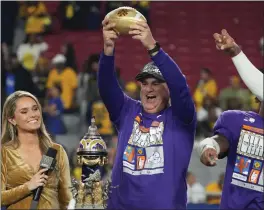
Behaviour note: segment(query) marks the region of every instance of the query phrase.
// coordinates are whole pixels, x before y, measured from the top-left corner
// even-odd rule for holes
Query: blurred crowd
[[[202,68],[200,72],[200,79],[197,83],[193,96],[194,101],[196,105],[197,117],[197,122],[198,120],[196,135],[206,137],[212,136],[212,130],[215,123],[217,119],[223,111],[228,110],[238,110],[253,111],[258,112],[259,108],[259,104],[256,99],[247,88],[243,88],[240,78],[236,75],[229,77],[230,85],[218,91],[217,82],[217,78],[214,78],[210,69],[206,68]]]
[[[55,142],[58,135],[66,135],[72,132],[73,122],[76,118],[80,120],[75,132],[77,135],[87,130],[91,117],[95,116],[98,129],[109,148],[109,164],[105,169],[106,174],[110,173],[114,158],[117,141],[116,131],[109,118],[108,113],[99,95],[97,85],[97,75],[100,53],[87,55],[87,59],[82,62],[82,68],[77,68],[74,45],[68,42],[62,45],[60,50],[52,59],[48,59],[44,54],[49,51],[49,44],[45,42],[45,35],[52,32],[53,19],[45,6],[45,2],[35,1],[23,1],[7,2],[3,1],[1,7],[2,18],[1,63],[1,100],[3,105],[6,97],[17,90],[25,90],[37,96],[43,107],[43,114],[46,127]],[[222,111],[236,109],[258,111],[258,106],[253,95],[242,86],[239,76],[235,75],[230,78],[230,85],[219,91],[216,79],[209,68],[202,68],[200,72],[200,79],[197,83],[193,96],[196,105],[198,122],[197,129],[197,139],[212,136],[212,127]],[[62,27],[68,30],[100,30],[102,17],[110,11],[120,6],[129,5],[139,10],[150,22],[149,17],[150,1],[140,1],[122,2],[110,1],[105,4],[105,13],[101,14],[100,1],[79,2],[73,1],[60,2],[58,10]],[[200,203],[219,204],[221,195],[224,173],[220,176],[218,181],[209,184],[205,187],[200,184],[193,173],[189,172],[187,177],[188,189],[188,199],[190,203]],[[116,72],[120,85],[128,96],[139,100],[139,85],[134,81],[123,81],[118,66]],[[72,174],[80,180],[81,170],[76,164],[75,150],[68,153],[72,167]]]

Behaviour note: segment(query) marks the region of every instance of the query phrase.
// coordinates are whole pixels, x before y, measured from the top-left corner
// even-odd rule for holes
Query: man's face
[[[167,106],[169,99],[169,90],[167,85],[168,84],[159,82],[157,79],[153,78],[149,78],[142,80],[141,85],[140,95],[142,104],[144,109],[147,113],[157,113],[162,110]]]

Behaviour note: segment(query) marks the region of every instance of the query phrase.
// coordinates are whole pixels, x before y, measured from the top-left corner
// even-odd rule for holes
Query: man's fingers
[[[112,30],[107,33],[114,35],[119,36],[119,35],[116,31]]]
[[[215,41],[217,49],[219,49],[220,50],[222,45],[224,44],[222,43],[217,42],[219,41]]]
[[[209,166],[215,166],[216,165],[216,161],[215,160],[211,160],[211,159],[208,155],[207,157],[205,153],[201,158],[201,161],[204,165]]]
[[[228,33],[226,29],[222,29],[221,31],[222,35],[230,37],[230,35]]]
[[[133,30],[138,30],[142,31],[146,30],[144,27],[138,24],[134,24],[130,26],[130,29]]]
[[[102,22],[103,27],[104,26],[108,24],[109,23],[109,19],[107,18],[105,18]]]
[[[221,50],[221,46],[216,45],[216,49],[219,50]]]
[[[214,151],[209,151],[208,156],[207,157],[209,162],[211,166],[215,166],[216,164],[217,159],[218,161],[217,153]]]
[[[141,33],[141,31],[139,30],[131,30],[130,29],[129,34],[134,35],[140,35]]]
[[[110,24],[104,25],[103,30],[112,30],[116,25],[116,23],[108,23]]]
[[[227,39],[226,37],[226,42],[227,44],[231,44],[234,45],[234,39],[230,37],[228,37]]]
[[[209,150],[207,154],[208,158],[209,157],[217,158],[217,154],[215,150],[211,149],[213,150]]]
[[[225,44],[221,46],[221,50],[225,50],[233,47],[234,45],[232,43],[229,43]]]
[[[219,159],[214,155],[210,155],[209,157],[209,161],[212,163],[214,163]]]
[[[210,166],[214,166],[216,165],[216,161],[218,160],[216,151],[213,149],[209,149],[205,151],[203,155],[205,156],[203,156],[205,164],[205,165]]]
[[[147,23],[144,21],[140,21],[136,22],[136,25],[138,25],[146,29],[149,27]]]
[[[213,36],[216,42],[217,42],[221,43],[222,41],[222,36],[220,34],[216,33],[214,33]]]
[[[140,35],[135,35],[133,36],[132,37],[132,38],[137,40],[141,40],[142,36]]]
[[[223,39],[227,41],[228,40],[230,40],[234,41],[234,40],[228,33],[226,29],[222,29],[221,34],[222,32]]]
[[[215,166],[216,165],[216,161],[214,157],[213,156],[209,156],[207,157],[206,158],[206,165],[211,166]]]
[[[109,40],[113,39],[117,39],[118,37],[115,33],[113,34],[108,34],[106,39],[110,39]]]

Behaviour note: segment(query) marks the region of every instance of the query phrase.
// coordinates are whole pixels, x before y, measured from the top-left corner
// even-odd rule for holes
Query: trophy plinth
[[[88,131],[81,140],[79,146],[77,150],[77,162],[82,168],[82,174],[81,181],[72,180],[73,188],[73,196],[76,202],[75,208],[80,209],[102,209],[106,208],[106,203],[108,191],[109,182],[103,183],[101,175],[102,168],[107,162],[107,149],[106,145],[104,141],[101,137],[97,130],[97,126],[95,124],[95,120],[96,119],[92,118]]]

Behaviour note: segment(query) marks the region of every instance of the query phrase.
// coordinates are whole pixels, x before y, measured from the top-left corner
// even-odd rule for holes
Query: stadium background
[[[128,5],[136,8],[147,18],[154,37],[160,43],[162,47],[177,63],[185,74],[196,104],[199,117],[196,140],[190,165],[190,171],[196,178],[196,182],[203,186],[205,195],[221,191],[217,184],[220,176],[225,170],[226,159],[220,161],[215,168],[207,168],[200,163],[196,147],[198,141],[211,134],[213,124],[221,112],[227,109],[240,109],[257,111],[259,105],[254,102],[254,97],[239,80],[237,72],[228,56],[216,50],[212,34],[224,28],[232,35],[255,66],[263,69],[263,44],[264,2],[160,2],[156,1],[150,2],[143,1],[107,2],[88,2],[32,1],[28,2],[22,1],[6,2],[1,1],[1,98],[2,104],[9,94],[18,89],[26,90],[36,95],[40,100],[44,108],[44,116],[50,132],[56,141],[64,146],[68,153],[72,167],[72,175],[78,177],[81,170],[76,166],[75,151],[81,138],[87,130],[90,117],[94,115],[97,121],[99,131],[108,144],[110,159],[110,164],[106,171],[105,177],[110,176],[117,138],[116,133],[109,120],[107,111],[103,105],[98,94],[96,82],[96,72],[98,68],[98,55],[103,47],[101,27],[101,21],[108,12],[120,6]],[[119,78],[122,87],[132,98],[138,98],[138,85],[133,78],[149,59],[147,53],[140,43],[127,36],[123,36],[116,42],[116,65]],[[55,74],[56,64],[61,63],[65,59],[66,64],[61,71],[70,72],[67,76],[61,77]],[[61,99],[64,105],[61,109],[52,105],[52,100],[55,96]],[[219,204],[219,199],[211,199],[205,196],[205,200],[197,203],[204,203]],[[72,98],[64,98],[65,92],[72,93]],[[54,117],[53,112],[62,111],[60,115]],[[72,87],[64,89],[68,84]],[[14,61],[18,59],[19,65]],[[232,82],[233,88],[229,88]]]

